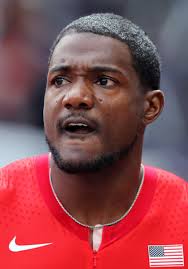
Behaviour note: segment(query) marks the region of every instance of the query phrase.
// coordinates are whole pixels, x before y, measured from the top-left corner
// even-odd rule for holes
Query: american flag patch
[[[180,245],[152,245],[148,246],[149,262],[150,267],[183,267],[184,265],[183,245],[179,244]]]

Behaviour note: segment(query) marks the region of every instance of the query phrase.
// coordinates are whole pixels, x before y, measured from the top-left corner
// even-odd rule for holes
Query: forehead
[[[51,59],[50,66],[61,64],[68,64],[77,65],[81,64],[88,65],[95,65],[99,64],[112,65],[116,65],[122,68],[126,69],[133,68],[131,54],[128,46],[124,43],[111,37],[103,36],[91,33],[72,33],[64,36],[57,45],[54,51]]]

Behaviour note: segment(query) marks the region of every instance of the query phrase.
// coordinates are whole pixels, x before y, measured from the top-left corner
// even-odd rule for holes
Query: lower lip
[[[62,133],[70,138],[83,138],[91,136],[96,134],[96,131],[86,132],[73,132],[65,131]]]

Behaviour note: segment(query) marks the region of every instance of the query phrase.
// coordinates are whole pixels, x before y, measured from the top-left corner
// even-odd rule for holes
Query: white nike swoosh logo
[[[17,252],[29,250],[38,248],[47,246],[53,244],[51,243],[38,244],[26,245],[18,245],[16,242],[16,235],[11,241],[9,244],[9,250],[13,252]]]

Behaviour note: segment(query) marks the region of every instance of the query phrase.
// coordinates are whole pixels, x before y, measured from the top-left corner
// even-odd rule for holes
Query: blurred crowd
[[[0,125],[0,166],[16,158],[46,151],[42,130],[42,110],[49,49],[60,29],[77,17],[96,12],[113,12],[126,17],[142,27],[146,31],[157,46],[162,60],[162,74],[161,87],[164,91],[166,96],[166,106],[162,115],[156,123],[147,129],[144,150],[144,162],[170,170],[188,179],[188,151],[186,140],[188,131],[187,102],[188,93],[187,88],[188,81],[187,68],[188,27],[187,19],[188,1],[184,0],[179,1],[175,0],[157,1],[147,0],[143,1],[129,0],[97,0],[93,1],[77,0],[0,0]]]

